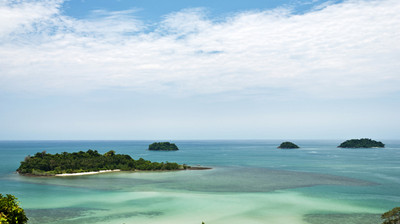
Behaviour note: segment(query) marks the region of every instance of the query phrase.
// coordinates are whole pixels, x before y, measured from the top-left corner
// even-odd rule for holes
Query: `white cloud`
[[[217,21],[210,20],[204,11],[199,9],[190,9],[166,15],[161,23],[148,25],[134,18],[134,11],[112,12],[96,12],[96,19],[76,19],[62,15],[62,2],[46,0],[38,1],[8,1],[0,5],[0,89],[9,91],[48,92],[52,93],[67,92],[79,92],[107,88],[121,88],[136,91],[191,95],[231,92],[241,95],[254,94],[255,90],[262,93],[278,90],[293,94],[306,94],[324,97],[362,97],[377,96],[400,91],[400,21],[400,0],[365,1],[357,0],[328,5],[304,14],[294,14],[288,10],[280,9],[269,11],[245,12]]]
[[[29,1],[23,1],[11,0],[9,1],[4,1],[0,3],[0,37],[5,38],[8,34],[12,39],[13,35],[18,35],[25,34],[31,32],[38,32],[37,27],[44,21],[48,21],[54,16],[59,15],[60,11],[59,9],[61,1],[57,0]]]

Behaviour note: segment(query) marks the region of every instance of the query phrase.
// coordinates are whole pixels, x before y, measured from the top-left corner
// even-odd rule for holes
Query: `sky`
[[[337,1],[315,0],[221,0],[217,1],[205,0],[0,0],[0,140],[171,140],[234,139],[345,139],[366,137],[376,139],[400,139],[400,0],[349,0]]]

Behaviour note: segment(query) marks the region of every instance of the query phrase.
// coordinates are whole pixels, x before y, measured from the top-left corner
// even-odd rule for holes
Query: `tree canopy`
[[[27,223],[28,219],[25,214],[25,211],[20,207],[16,197],[12,195],[8,194],[4,197],[1,193],[0,196],[0,223],[3,224],[22,224]]]
[[[339,145],[338,147],[343,148],[382,148],[385,146],[382,142],[373,140],[367,138],[363,138],[361,139],[355,139],[347,140]]]
[[[396,207],[391,210],[382,214],[381,218],[385,220],[384,221],[382,224],[400,224],[400,207]]]
[[[148,150],[159,151],[175,151],[179,150],[177,146],[173,143],[167,142],[155,142],[151,144],[150,143]]]
[[[299,148],[299,146],[291,142],[282,142],[278,148],[283,149],[292,149]]]
[[[73,173],[119,169],[124,171],[145,170],[176,170],[189,168],[188,166],[175,163],[165,162],[152,162],[141,158],[137,160],[132,159],[129,155],[117,154],[115,151],[111,150],[102,155],[95,150],[89,150],[86,152],[81,151],[72,153],[64,152],[60,154],[50,154],[45,151],[36,153],[34,156],[27,156],[23,162],[22,160],[20,167],[16,170],[21,174],[46,175],[52,175],[66,173]]]

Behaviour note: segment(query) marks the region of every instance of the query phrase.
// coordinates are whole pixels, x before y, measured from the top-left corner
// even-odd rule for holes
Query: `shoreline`
[[[195,167],[191,166],[193,167],[189,167],[185,170],[209,170],[214,168],[208,167],[194,166]]]
[[[117,172],[121,172],[123,170],[117,169],[113,169],[115,170],[108,170],[92,171],[86,172],[72,173],[52,174],[40,175],[28,173],[24,173],[24,174],[17,172],[19,174],[24,176],[41,177],[65,177],[76,176],[93,175],[107,173]],[[186,169],[172,170],[133,170],[130,172],[153,172],[160,171],[158,172],[172,171],[176,171],[195,170],[209,170],[214,168],[208,167],[195,166],[193,167],[187,167]]]
[[[71,176],[75,176],[92,175],[104,173],[116,172],[120,172],[122,170],[118,169],[114,169],[116,170],[108,170],[92,171],[88,172],[72,173],[56,174],[53,176],[60,177]]]

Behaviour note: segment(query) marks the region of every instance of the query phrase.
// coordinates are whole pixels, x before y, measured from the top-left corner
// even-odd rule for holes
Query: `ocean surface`
[[[26,212],[30,223],[50,224],[91,223],[129,224],[133,223],[140,224],[167,223],[176,224],[235,224],[279,224],[283,223],[300,224],[340,223],[345,224],[356,224],[381,223],[380,214],[400,205],[400,140],[383,141],[387,147],[383,149],[337,149],[342,140],[301,140],[293,141],[302,148],[294,150],[281,150],[276,148],[283,140],[238,140],[236,141],[173,141],[181,150],[173,152],[158,152],[148,151],[146,147],[154,141],[0,141],[0,193],[16,195]],[[135,159],[142,158],[153,161],[166,161],[211,167],[211,170],[201,170],[162,172],[122,172],[83,176],[65,177],[28,177],[18,175],[15,171],[26,156],[45,151],[52,153],[84,151],[89,149],[98,150],[101,154],[113,149],[120,154],[129,154]]]

